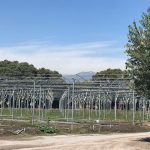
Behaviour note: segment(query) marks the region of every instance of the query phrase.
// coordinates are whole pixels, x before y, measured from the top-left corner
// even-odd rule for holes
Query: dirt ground
[[[143,124],[137,123],[134,125],[131,124],[133,123],[123,122],[110,122],[104,123],[99,126],[99,124],[91,123],[77,123],[73,125],[73,132],[71,129],[71,124],[59,122],[56,123],[47,125],[47,127],[51,127],[55,129],[56,127],[57,131],[56,134],[62,135],[67,134],[95,134],[99,133],[103,134],[122,133],[131,133],[146,132],[150,132],[150,123],[146,124]],[[40,129],[39,127],[43,125],[36,125],[32,126],[31,124],[26,122],[10,121],[0,121],[0,139],[2,139],[6,138],[10,136],[14,136],[14,138],[17,138],[19,136],[14,134],[17,130],[23,130],[25,131],[21,132],[21,136],[40,136],[44,134]],[[20,134],[19,135],[20,137]]]
[[[50,124],[50,126],[56,126],[60,132],[51,135],[41,132],[37,126],[33,126],[27,123],[23,122],[19,122],[1,121],[0,124],[0,150],[57,150],[150,150],[150,123],[132,125],[132,124],[124,122],[120,122],[116,123],[111,122],[111,127],[107,121],[107,124],[101,124],[100,131],[101,134],[98,134],[99,126],[94,124],[89,123],[79,124],[75,124],[73,132],[70,132],[70,124]],[[17,130],[25,129],[20,134],[16,134]]]
[[[147,132],[143,133],[123,133],[119,134],[103,135],[67,135],[47,136],[42,136],[32,137],[25,139],[10,140],[4,139],[6,140],[0,140],[0,150],[16,150],[14,149],[21,150],[149,150],[150,148],[150,143],[141,139],[147,138],[150,137],[150,132]]]

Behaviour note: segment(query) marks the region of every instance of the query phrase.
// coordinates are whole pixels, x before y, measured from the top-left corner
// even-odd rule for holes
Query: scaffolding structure
[[[62,77],[38,78],[14,78],[0,77],[0,115],[1,119],[25,119],[26,116],[31,119],[32,124],[34,124],[34,121],[40,120],[44,120],[44,116],[48,110],[52,110],[58,108],[64,120],[73,122],[78,119],[101,122],[99,121],[104,120],[115,120],[121,119],[120,112],[121,112],[125,120],[129,120],[132,114],[132,119],[133,125],[137,119],[138,121],[138,114],[144,123],[145,119],[149,120],[149,113],[150,101],[145,99],[144,97],[140,97],[134,90],[130,88],[131,84],[131,80],[128,78],[102,78],[95,80],[79,82],[72,78],[72,82],[66,82]],[[46,118],[51,119],[47,115]],[[110,113],[111,117],[108,115]]]

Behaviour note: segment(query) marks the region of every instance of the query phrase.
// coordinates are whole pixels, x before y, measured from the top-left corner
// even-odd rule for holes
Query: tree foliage
[[[125,71],[120,70],[122,69],[110,69],[109,67],[109,69],[98,72],[92,77],[94,79],[92,80],[97,80],[101,78],[122,78],[127,77],[127,72]]]
[[[150,98],[150,7],[145,14],[144,12],[142,16],[142,17],[138,24],[135,22],[133,22],[133,24],[129,26],[128,41],[127,45],[126,46],[126,52],[128,56],[128,61],[127,59],[126,65],[130,75],[134,82],[135,86],[135,90],[142,95],[148,98]]]
[[[38,69],[31,64],[27,63],[28,62],[23,62],[19,63],[18,61],[13,61],[3,60],[5,61],[0,61],[0,76],[14,76],[18,77],[22,76],[27,77],[59,77],[63,76],[56,71],[52,71],[48,69],[42,68]]]

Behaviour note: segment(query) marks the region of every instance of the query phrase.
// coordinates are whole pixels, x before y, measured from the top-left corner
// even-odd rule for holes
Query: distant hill
[[[72,81],[73,77],[76,81],[81,81],[79,82],[88,80],[92,79],[92,76],[96,74],[96,73],[92,71],[87,71],[89,72],[80,72],[74,75],[63,75],[63,76],[67,83],[68,82],[72,82],[73,80]]]
[[[13,77],[62,77],[62,75],[58,73],[60,72],[50,70],[45,68],[39,68],[39,69],[34,66],[35,65],[30,64],[27,62],[21,62],[15,61],[3,60],[5,61],[0,61],[0,76]]]

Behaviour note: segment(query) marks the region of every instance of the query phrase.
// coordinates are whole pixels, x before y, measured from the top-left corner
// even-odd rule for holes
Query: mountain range
[[[76,74],[72,75],[63,75],[64,78],[66,82],[73,82],[73,80],[74,78],[76,82],[80,81],[80,82],[92,79],[92,76],[96,74],[96,73],[92,71],[87,71],[89,72],[80,72]]]

